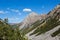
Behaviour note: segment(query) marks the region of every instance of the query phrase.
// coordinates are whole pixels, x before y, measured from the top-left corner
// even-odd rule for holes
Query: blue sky
[[[8,18],[9,19],[9,23],[18,23],[22,21],[30,12],[36,12],[38,14],[46,14],[53,9],[56,5],[60,3],[60,0],[0,0],[0,18],[5,19],[3,18]]]

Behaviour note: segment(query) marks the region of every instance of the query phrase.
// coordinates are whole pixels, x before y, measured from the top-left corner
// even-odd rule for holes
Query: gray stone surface
[[[59,40],[59,36],[53,37],[51,37],[51,34],[60,28],[60,25],[58,26],[53,29],[49,31],[44,34],[38,35],[40,36],[34,36],[36,35],[29,36],[31,32],[32,33],[34,30],[27,34],[25,35],[28,36],[29,40],[31,39],[32,40]]]

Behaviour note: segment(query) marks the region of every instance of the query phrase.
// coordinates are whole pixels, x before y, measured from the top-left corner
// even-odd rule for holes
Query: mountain
[[[20,25],[20,29],[28,27],[30,27],[30,25],[31,25],[38,20],[44,19],[46,15],[45,14],[41,15],[38,14],[34,12],[31,12],[30,14],[26,16],[26,18],[22,21],[22,25]]]
[[[48,16],[52,16],[52,15],[60,12],[60,5],[57,5],[55,8],[48,13]]]
[[[29,31],[29,29],[28,29],[29,32],[25,35],[28,36],[29,39],[31,39],[31,40],[56,40],[56,39],[59,40],[59,38],[60,36],[57,35],[60,33],[60,29],[59,28],[60,28],[60,5],[58,5],[45,16],[45,19],[42,20],[43,22],[40,21],[41,23],[40,25],[38,22],[36,22],[32,25],[33,27],[30,29],[31,31]],[[36,24],[39,24],[39,25],[36,25]],[[54,34],[51,36],[51,34]],[[34,28],[36,26],[36,28]],[[38,35],[37,37],[36,35]],[[48,16],[46,17],[46,16]],[[54,36],[52,37],[52,36]],[[55,37],[53,38],[53,37]]]
[[[40,28],[44,28],[43,30],[46,32],[46,31],[48,31],[54,28],[54,27],[56,27],[57,25],[60,25],[60,23],[59,23],[60,21],[59,20],[60,20],[60,5],[57,5],[53,10],[49,12],[49,14],[47,14],[47,17],[44,19],[44,21],[38,26],[37,30],[38,30],[38,28],[40,29]],[[34,33],[32,35],[37,33]],[[49,25],[50,25],[50,28]],[[54,25],[54,24],[56,24]],[[45,31],[45,30],[47,30]],[[40,33],[40,34],[42,34]],[[46,28],[46,29],[45,28]],[[48,28],[48,29],[47,29]],[[45,30],[44,29],[45,29]],[[39,31],[40,31],[40,30]],[[42,31],[42,30],[41,30]],[[35,31],[36,32],[36,31]]]

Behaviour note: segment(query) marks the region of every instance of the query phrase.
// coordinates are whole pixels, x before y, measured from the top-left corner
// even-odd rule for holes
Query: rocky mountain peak
[[[60,12],[60,4],[58,5],[54,8],[54,9],[50,11],[48,15],[51,16],[52,15]]]
[[[19,27],[21,28],[25,27],[29,27],[29,26],[38,20],[42,19],[41,18],[41,16],[34,12],[31,12],[30,14],[26,16],[26,17],[23,21],[21,26]]]
[[[37,16],[38,14],[34,12],[32,12],[27,16]]]
[[[60,4],[59,3],[56,7],[56,8],[60,8]]]

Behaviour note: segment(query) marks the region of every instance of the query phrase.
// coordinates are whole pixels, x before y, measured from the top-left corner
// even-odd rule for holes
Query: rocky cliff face
[[[28,36],[35,30],[33,30],[27,34],[26,35],[28,38],[30,40],[60,40],[59,37],[60,39],[60,36],[57,35],[56,37],[52,37],[51,34],[60,28],[60,25],[51,30],[45,33],[38,36],[32,35],[33,36]]]
[[[38,20],[40,20],[44,18],[45,18],[46,15],[45,14],[43,15],[38,15],[37,13],[33,12],[29,14],[23,21],[21,26],[20,27],[21,29],[27,27],[28,27],[32,24]]]

